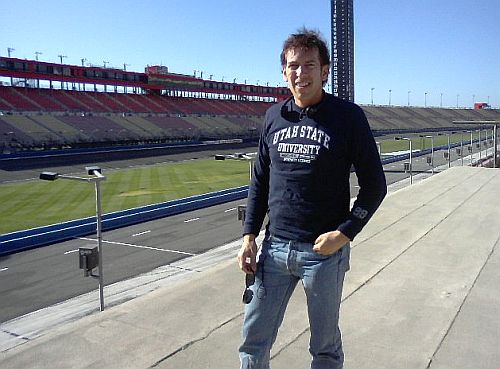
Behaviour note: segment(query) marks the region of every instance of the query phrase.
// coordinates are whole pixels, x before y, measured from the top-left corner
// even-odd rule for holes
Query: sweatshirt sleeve
[[[254,164],[251,182],[249,188],[243,234],[251,234],[258,235],[264,221],[268,208],[269,184],[269,167],[270,165],[269,150],[266,140],[267,124],[267,114],[266,116],[265,123],[260,136],[257,156]]]
[[[348,219],[337,228],[351,240],[359,233],[373,215],[383,200],[387,192],[387,188],[386,181],[376,144],[367,120],[365,115],[361,108],[357,107],[352,120],[352,126],[351,157],[358,180],[359,192],[351,210]]]

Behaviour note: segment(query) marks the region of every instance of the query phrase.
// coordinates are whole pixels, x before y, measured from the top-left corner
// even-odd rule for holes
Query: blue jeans
[[[299,280],[301,280],[306,294],[311,337],[309,347],[312,358],[311,369],[342,369],[344,358],[340,331],[338,326],[340,305],[344,276],[349,267],[350,246],[346,245],[336,253],[328,256],[319,255],[312,250],[313,244],[283,240],[272,236],[267,238],[263,243],[257,266],[256,280],[252,288],[254,296],[251,302],[246,306],[242,333],[243,342],[239,349],[241,365],[241,369],[269,369],[270,351],[284,317],[287,304]]]

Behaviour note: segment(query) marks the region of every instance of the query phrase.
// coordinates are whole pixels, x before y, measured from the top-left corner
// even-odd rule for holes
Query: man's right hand
[[[238,254],[237,258],[239,266],[241,270],[248,274],[255,273],[256,271],[256,265],[257,245],[255,241],[255,235],[251,234],[246,234],[243,238],[243,242]]]

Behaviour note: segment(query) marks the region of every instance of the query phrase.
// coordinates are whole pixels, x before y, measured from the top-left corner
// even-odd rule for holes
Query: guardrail
[[[109,230],[127,226],[151,220],[174,215],[228,202],[246,198],[248,193],[248,185],[234,188],[161,203],[104,214],[102,220],[103,231]],[[96,216],[76,220],[0,235],[0,256],[6,255],[25,250],[63,241],[74,238],[92,234],[96,232]]]

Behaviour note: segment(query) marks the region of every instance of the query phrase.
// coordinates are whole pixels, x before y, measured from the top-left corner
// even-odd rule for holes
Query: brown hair
[[[322,66],[330,64],[330,58],[327,45],[319,31],[309,30],[304,27],[300,29],[295,34],[291,34],[285,41],[283,45],[283,49],[280,56],[282,68],[286,66],[286,56],[287,52],[291,49],[298,48],[310,49],[317,48],[319,53],[320,62]]]

